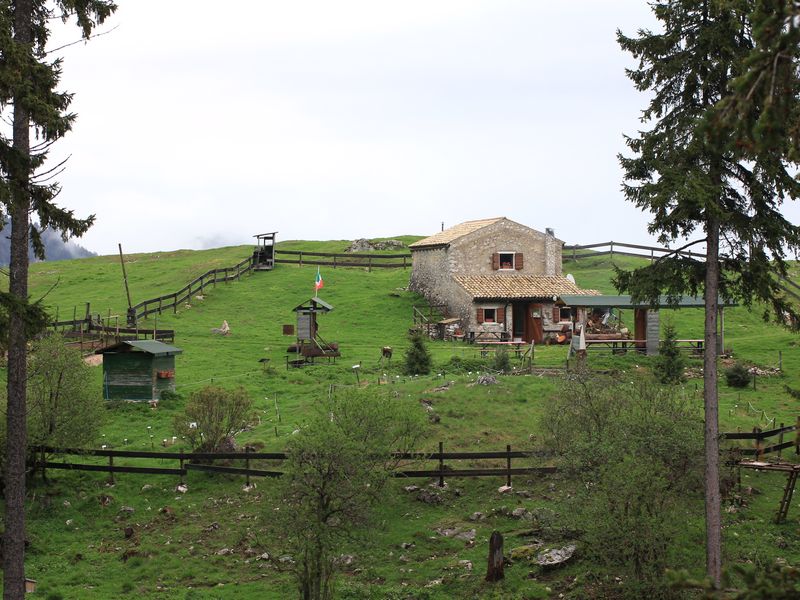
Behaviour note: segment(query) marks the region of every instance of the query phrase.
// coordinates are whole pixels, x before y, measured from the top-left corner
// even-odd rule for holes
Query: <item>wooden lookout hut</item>
[[[105,400],[120,400],[151,401],[160,399],[160,393],[166,390],[175,391],[175,356],[183,351],[178,348],[155,340],[128,340],[107,347],[94,352],[103,355],[103,395]]]
[[[333,307],[318,297],[314,297],[293,309],[297,316],[297,343],[288,348],[287,352],[293,352],[299,355],[296,360],[289,360],[289,363],[295,366],[301,366],[306,363],[313,362],[315,357],[322,357],[334,360],[341,355],[338,350],[338,344],[325,341],[319,334],[319,327],[317,321],[317,315],[332,311]]]
[[[253,254],[253,269],[256,271],[273,270],[274,266],[274,253],[275,239],[277,232],[265,233],[254,236],[257,241]]]

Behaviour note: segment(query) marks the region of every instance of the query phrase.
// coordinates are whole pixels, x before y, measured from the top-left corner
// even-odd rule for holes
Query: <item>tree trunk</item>
[[[29,183],[30,129],[28,109],[19,94],[13,99],[13,149],[15,154],[10,172],[12,227],[10,249],[9,291],[16,302],[10,313],[8,356],[7,395],[7,432],[5,486],[5,529],[3,538],[4,600],[23,600],[25,593],[24,549],[25,537],[25,466],[27,439],[26,416],[27,341],[24,319],[21,311],[28,298],[28,249],[30,196],[28,188]],[[33,0],[16,0],[14,11],[14,43],[28,48],[32,42]]]
[[[704,379],[705,439],[705,501],[707,574],[715,588],[719,588],[721,577],[721,503],[719,481],[719,434],[718,411],[717,344],[717,325],[719,282],[720,273],[719,264],[719,217],[709,211],[706,224],[707,234],[705,289]]]
[[[498,531],[494,531],[491,535],[489,542],[489,550],[487,572],[485,580],[491,582],[495,582],[504,578],[503,549],[503,537]]]

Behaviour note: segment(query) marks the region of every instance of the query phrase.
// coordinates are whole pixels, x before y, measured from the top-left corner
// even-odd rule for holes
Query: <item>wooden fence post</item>
[[[445,483],[444,478],[444,471],[443,448],[443,442],[439,441],[439,487],[444,487]]]
[[[485,580],[489,582],[495,582],[504,578],[503,536],[496,530],[490,535],[487,572]]]
[[[336,269],[337,265],[336,258],[337,260],[337,256],[335,253],[333,256],[333,268]]]
[[[246,484],[248,488],[250,485],[250,458],[249,460],[250,447],[245,445],[245,467],[247,471],[246,476]]]
[[[113,485],[115,482],[113,468],[113,456],[109,455],[109,483]]]
[[[779,436],[779,441],[778,460],[780,460],[781,459],[782,449],[781,447],[784,441],[784,433],[782,430]],[[784,429],[784,423],[780,423],[780,429]]]
[[[506,486],[511,487],[512,486],[511,475],[511,446],[510,444],[506,446],[507,458],[507,481]]]
[[[372,268],[372,256],[368,257],[368,272],[371,272]]]
[[[302,251],[299,251],[299,258],[298,263],[299,267],[301,267],[303,266],[303,262]]]
[[[762,431],[760,427],[753,427],[753,433],[756,434],[755,442],[756,458],[757,462],[759,459],[760,461],[763,454],[763,443],[762,439],[758,435]]]

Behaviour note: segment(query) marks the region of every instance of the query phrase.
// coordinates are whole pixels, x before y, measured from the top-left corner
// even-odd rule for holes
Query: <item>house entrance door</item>
[[[513,314],[513,337],[522,339],[527,343],[534,342],[538,344],[543,342],[543,327],[541,314],[542,308],[541,304],[519,303],[512,304]]]
[[[528,304],[527,317],[529,324],[530,338],[526,341],[532,341],[536,344],[541,344],[544,338],[543,333],[542,310],[542,304]]]

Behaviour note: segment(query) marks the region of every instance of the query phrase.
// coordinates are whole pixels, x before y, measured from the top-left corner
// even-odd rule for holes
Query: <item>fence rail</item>
[[[31,466],[44,472],[48,469],[77,470],[108,473],[112,480],[115,473],[154,474],[178,476],[183,480],[189,471],[236,475],[251,477],[281,477],[282,471],[251,468],[250,462],[256,460],[285,461],[288,455],[283,452],[230,452],[208,453],[98,449],[57,448],[48,446],[36,446],[31,448],[34,458]],[[398,468],[392,476],[402,478],[435,478],[444,486],[445,478],[460,477],[506,477],[507,485],[511,485],[511,476],[554,473],[557,467],[544,465],[517,467],[512,466],[512,460],[541,458],[548,455],[542,451],[512,451],[509,444],[504,451],[468,452],[464,451],[444,452],[440,442],[438,452],[427,452],[391,453],[389,458],[401,461],[438,461],[437,467],[432,469],[412,469]],[[119,465],[114,463],[114,458],[123,459],[173,460],[179,463],[179,468]],[[473,461],[484,460],[505,460],[505,467],[480,467],[464,469],[453,469],[444,462],[461,460]],[[107,465],[55,461],[50,459],[54,455],[108,458]],[[245,463],[243,467],[197,463],[198,460],[208,461],[219,460],[239,460]]]
[[[410,264],[411,253],[398,254],[339,253],[313,252],[294,250],[280,250],[276,249],[274,254],[279,255],[293,256],[294,258],[275,259],[275,263],[306,265],[330,266],[334,268],[341,267],[363,267],[371,271],[372,268],[401,268],[406,269]]]

